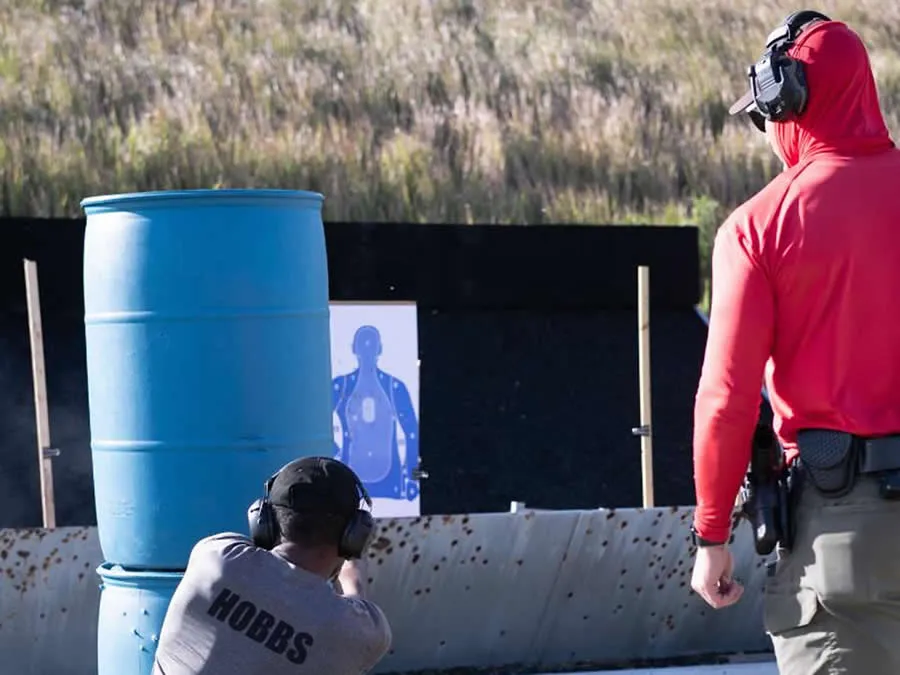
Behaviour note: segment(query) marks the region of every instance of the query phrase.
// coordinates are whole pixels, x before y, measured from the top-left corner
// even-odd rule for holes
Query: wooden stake
[[[56,528],[52,457],[59,453],[51,448],[48,405],[47,400],[42,326],[38,280],[36,262],[25,259],[24,265],[32,366],[37,434],[38,456],[43,522],[43,528]]]
[[[638,328],[639,350],[639,376],[642,472],[643,494],[643,503],[645,508],[654,507],[653,462],[652,447],[651,390],[650,338],[649,275],[649,268],[641,265],[638,269]]]

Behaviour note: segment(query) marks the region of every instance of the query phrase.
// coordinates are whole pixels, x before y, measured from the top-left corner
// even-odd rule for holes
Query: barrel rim
[[[247,188],[225,189],[211,189],[172,190],[106,194],[86,197],[79,203],[84,210],[106,207],[124,206],[144,202],[154,202],[180,200],[200,200],[212,198],[223,199],[232,199],[314,201],[320,203],[324,201],[324,195],[314,191],[279,189],[253,189]]]
[[[185,571],[177,571],[173,570],[167,571],[154,570],[128,569],[122,567],[116,563],[104,562],[97,567],[95,571],[104,581],[119,585],[127,585],[139,582],[144,583],[156,581],[166,583],[179,580],[183,577]]]

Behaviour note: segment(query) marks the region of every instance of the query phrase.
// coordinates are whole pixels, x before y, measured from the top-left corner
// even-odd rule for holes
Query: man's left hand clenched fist
[[[733,578],[733,558],[727,544],[719,546],[698,547],[691,582],[692,589],[714,608],[719,609],[735,604],[743,594],[743,586]]]

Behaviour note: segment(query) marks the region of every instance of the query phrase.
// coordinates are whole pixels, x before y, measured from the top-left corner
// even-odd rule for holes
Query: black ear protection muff
[[[273,506],[269,498],[271,488],[278,474],[277,472],[265,482],[263,498],[255,500],[248,509],[248,522],[251,537],[255,545],[269,551],[277,545],[281,534]],[[346,559],[357,559],[362,557],[374,537],[376,530],[374,518],[369,510],[359,508],[348,520],[338,546],[338,555]],[[370,510],[373,502],[362,483],[355,477],[357,490],[361,499]]]
[[[248,519],[250,535],[255,545],[266,550],[271,550],[278,542],[280,535],[280,531],[274,511],[269,498],[269,494],[274,481],[278,474],[276,473],[269,478],[264,485],[264,494],[263,498],[255,500],[248,509]]]
[[[796,40],[803,26],[814,20],[830,21],[828,17],[816,11],[804,10],[792,14],[785,19],[784,23],[769,34],[766,43],[766,51],[759,61],[748,68],[748,76],[756,110],[747,111],[757,129],[765,132],[765,121],[785,121],[802,114],[807,105],[809,93],[802,63],[788,56],[787,52]]]
[[[356,559],[361,558],[373,539],[376,531],[375,521],[370,511],[372,507],[372,501],[361,481],[357,477],[356,484],[360,498],[366,505],[368,509],[357,509],[348,521],[339,543],[338,552],[339,556],[346,559]]]

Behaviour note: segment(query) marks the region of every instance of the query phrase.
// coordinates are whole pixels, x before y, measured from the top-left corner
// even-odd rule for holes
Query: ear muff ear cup
[[[274,509],[269,501],[269,493],[275,477],[273,476],[265,483],[265,494],[263,498],[255,500],[250,506],[247,513],[250,536],[255,545],[266,550],[270,550],[276,546],[280,537],[280,531],[275,514]]]
[[[376,523],[370,511],[363,509],[358,509],[347,524],[340,543],[338,552],[341,557],[348,559],[358,559],[362,557],[374,538],[376,531]],[[355,481],[360,498],[366,505],[368,509],[372,509],[372,501],[363,484],[354,474]]]
[[[370,544],[376,532],[376,526],[375,521],[371,513],[360,508],[350,520],[345,529],[340,543],[338,552],[341,557],[348,559],[360,559]]]
[[[270,503],[264,499],[256,499],[248,510],[248,520],[251,539],[255,545],[269,551],[277,545],[280,533],[274,511]]]

